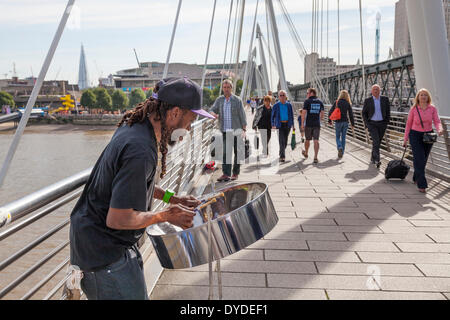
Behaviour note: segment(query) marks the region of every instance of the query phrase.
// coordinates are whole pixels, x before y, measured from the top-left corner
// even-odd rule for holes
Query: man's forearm
[[[155,186],[154,191],[153,197],[156,199],[161,200],[162,202],[165,192],[166,191],[158,186]],[[175,204],[179,203],[179,198],[175,195],[173,196],[172,196],[169,202],[171,204]]]

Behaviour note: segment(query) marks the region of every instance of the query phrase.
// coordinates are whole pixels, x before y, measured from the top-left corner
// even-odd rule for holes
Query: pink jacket
[[[441,129],[441,123],[437,110],[433,105],[429,105],[424,111],[419,107],[414,107],[410,110],[406,125],[404,140],[406,143],[409,139],[409,134],[411,129],[416,131],[423,132],[428,132],[432,131],[432,123],[434,122],[435,127],[439,132]],[[422,127],[419,115],[417,109],[419,110],[423,123],[424,127]]]

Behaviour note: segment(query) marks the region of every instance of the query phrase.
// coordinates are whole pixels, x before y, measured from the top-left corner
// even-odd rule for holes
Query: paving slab
[[[425,195],[418,192],[417,187],[408,180],[403,182],[385,181],[383,171],[369,165],[370,151],[349,141],[345,157],[337,161],[334,135],[324,131],[321,137],[320,163],[314,166],[311,159],[304,160],[298,147],[293,153],[288,146],[287,153],[288,163],[278,166],[278,162],[245,164],[239,182],[256,180],[266,183],[280,219],[276,227],[259,241],[249,247],[223,259],[221,263],[224,299],[242,299],[249,300],[284,299],[379,300],[435,300],[450,299],[450,205],[449,184],[429,176],[430,190]],[[164,270],[151,295],[151,299],[195,299],[206,300],[208,296],[208,266],[204,265],[186,270]],[[214,274],[214,288],[217,292],[216,275]]]

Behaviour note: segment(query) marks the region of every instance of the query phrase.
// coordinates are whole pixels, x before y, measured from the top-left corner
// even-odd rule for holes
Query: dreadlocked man
[[[81,287],[88,299],[148,299],[143,270],[142,258],[136,245],[138,240],[143,236],[146,227],[152,224],[163,222],[169,222],[185,229],[191,227],[194,214],[193,209],[201,203],[192,196],[178,197],[169,190],[163,190],[155,185],[154,177],[158,166],[158,158],[157,145],[162,156],[161,163],[161,177],[165,175],[168,146],[176,143],[170,139],[174,130],[181,129],[190,130],[192,122],[200,115],[215,118],[200,108],[200,87],[188,78],[170,78],[159,82],[157,98],[152,97],[125,114],[110,142],[101,155],[94,167],[82,194],[71,214],[70,237],[70,248],[71,264],[78,267],[83,273]],[[170,204],[166,209],[156,212],[151,212],[151,204],[153,197]]]

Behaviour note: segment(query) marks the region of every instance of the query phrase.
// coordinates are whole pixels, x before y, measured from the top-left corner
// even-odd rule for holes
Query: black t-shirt
[[[147,118],[143,123],[136,123],[131,126],[124,125],[117,129],[110,142],[101,155],[94,167],[82,194],[71,214],[70,239],[70,252],[71,264],[79,267],[84,271],[93,271],[104,267],[120,259],[126,249],[135,245],[146,229],[134,230],[114,230],[106,226],[106,219],[109,208],[124,209],[132,209],[143,212],[149,210],[154,192],[154,177],[158,161],[157,144],[153,128],[150,122]]]
[[[324,111],[324,105],[322,101],[316,97],[311,97],[305,101],[304,104],[303,110],[307,110],[306,121],[305,127],[320,127],[320,115],[321,111]]]

